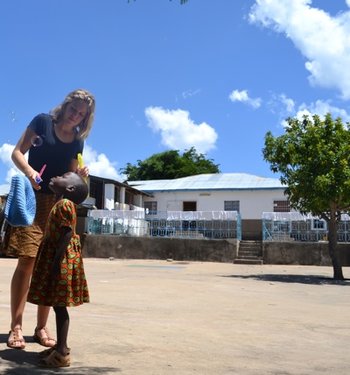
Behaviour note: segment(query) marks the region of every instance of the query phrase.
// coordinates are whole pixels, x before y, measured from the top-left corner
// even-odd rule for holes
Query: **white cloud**
[[[317,114],[323,119],[327,113],[331,113],[332,117],[335,118],[339,117],[345,122],[350,122],[350,114],[348,114],[346,110],[333,106],[328,101],[317,100],[317,101],[308,105],[304,104],[300,105],[296,114],[296,117],[300,119],[302,118],[303,114],[307,114],[311,115]]]
[[[333,119],[340,117],[344,123],[350,121],[350,114],[346,110],[330,105],[332,104],[328,101],[316,100],[318,101],[308,104],[303,103],[299,105],[296,111],[292,117],[295,117],[302,121],[304,115],[310,116],[310,118],[314,115],[318,115],[322,119],[324,119],[326,114],[329,113],[331,114]],[[282,120],[282,126],[286,126],[287,122]]]
[[[214,148],[218,136],[213,127],[204,122],[196,124],[190,119],[189,112],[184,110],[167,110],[160,107],[149,107],[145,109],[145,114],[148,120],[148,126],[155,132],[160,132],[162,144],[171,149],[185,150],[194,146],[198,152],[205,153]]]
[[[182,93],[182,97],[185,99],[189,98],[190,97],[194,96],[200,93],[201,90],[199,89],[193,90],[189,89],[191,90],[187,90]]]
[[[8,165],[13,163],[11,157],[11,155],[15,146],[10,144],[5,143],[1,146],[0,147],[0,159],[3,163]]]
[[[282,104],[284,104],[287,113],[291,113],[293,112],[295,107],[295,103],[293,99],[289,98],[284,94],[281,94],[279,97]]]
[[[242,91],[237,90],[233,90],[229,96],[229,99],[233,102],[240,102],[245,103],[251,106],[255,109],[259,108],[261,105],[261,99],[259,98],[250,98],[247,90],[240,90]]]
[[[14,164],[11,158],[11,155],[13,150],[15,146],[10,144],[4,143],[0,148],[0,161],[4,164],[7,169],[5,180],[7,183],[11,183],[11,178],[16,174],[20,173],[20,172]]]
[[[276,94],[272,93],[270,99],[266,101],[266,105],[269,110],[273,113],[278,115],[283,118],[290,116],[291,114],[295,112],[295,101],[292,99],[286,96],[284,93],[280,94]]]
[[[306,69],[310,72],[309,80],[311,84],[335,89],[339,90],[344,99],[350,99],[350,70],[346,68],[350,65],[350,11],[343,12],[333,17],[324,11],[310,6],[312,0],[256,0],[249,15],[251,23],[257,23],[286,35],[307,60],[305,64]],[[350,1],[346,1],[349,6]]]
[[[9,193],[10,189],[10,184],[1,184],[0,187],[0,195],[3,196],[7,195]]]
[[[93,150],[89,145],[85,145],[83,155],[84,159],[84,163],[89,167],[89,171],[91,175],[117,180],[122,180],[122,176],[118,173],[115,167],[116,163],[109,160],[107,156],[103,153],[97,153],[97,151]]]

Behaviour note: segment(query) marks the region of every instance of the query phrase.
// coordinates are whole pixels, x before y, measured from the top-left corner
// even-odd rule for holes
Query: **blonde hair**
[[[61,104],[51,110],[50,113],[53,117],[54,121],[57,122],[62,118],[68,104],[75,100],[81,100],[88,104],[88,109],[86,114],[84,118],[81,122],[77,127],[77,139],[86,139],[92,127],[93,122],[94,118],[95,106],[95,98],[91,93],[86,90],[82,89],[78,89],[69,93]]]

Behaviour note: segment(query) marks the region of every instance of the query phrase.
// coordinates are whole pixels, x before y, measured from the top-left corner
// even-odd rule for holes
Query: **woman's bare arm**
[[[20,138],[13,151],[11,156],[13,161],[17,168],[25,174],[29,179],[32,185],[37,191],[41,187],[34,181],[39,174],[39,172],[33,169],[28,163],[25,155],[28,151],[32,145],[32,138],[36,137],[36,133],[32,129],[27,128]]]

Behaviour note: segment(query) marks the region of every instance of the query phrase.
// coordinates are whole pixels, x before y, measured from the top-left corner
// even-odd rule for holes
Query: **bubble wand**
[[[42,182],[42,178],[41,177],[46,167],[46,164],[44,164],[41,169],[38,175],[36,176],[35,181],[38,185],[39,184]]]
[[[80,154],[79,152],[77,155],[78,165],[78,166],[81,170],[84,166],[84,162],[82,156],[81,152]],[[83,177],[84,181],[87,182],[87,177]]]

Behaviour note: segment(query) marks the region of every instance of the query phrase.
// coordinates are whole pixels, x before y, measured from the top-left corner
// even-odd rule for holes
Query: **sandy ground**
[[[309,375],[346,375],[350,374],[350,280],[336,283],[332,279],[332,269],[328,267],[252,265],[238,265],[217,263],[133,260],[84,259],[92,303],[69,309],[71,320],[69,343],[72,349],[72,366],[59,371],[37,368],[38,352],[43,349],[31,339],[35,324],[36,307],[30,304],[26,305],[23,330],[27,343],[26,349],[22,351],[7,348],[6,343],[9,326],[9,285],[16,263],[15,259],[0,259],[0,373],[5,375],[58,373],[85,375],[112,374],[139,375],[185,375],[189,374],[208,375],[238,374],[243,375]],[[53,312],[48,325],[55,335]],[[343,268],[345,277],[350,279],[350,268]]]

